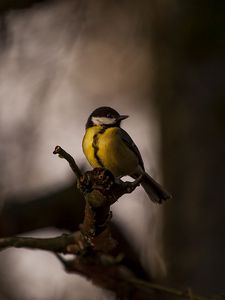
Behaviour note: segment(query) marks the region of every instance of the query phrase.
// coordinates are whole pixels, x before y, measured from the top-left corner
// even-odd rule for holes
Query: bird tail
[[[166,200],[172,198],[172,196],[158,183],[149,175],[145,172],[143,174],[143,178],[141,184],[147,194],[152,201],[157,203],[161,203]]]

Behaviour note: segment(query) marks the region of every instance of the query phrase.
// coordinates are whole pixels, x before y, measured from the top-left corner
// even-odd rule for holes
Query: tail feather
[[[143,178],[141,184],[145,191],[149,197],[153,202],[161,203],[166,200],[172,198],[172,196],[158,183],[149,175],[145,172],[144,171]]]

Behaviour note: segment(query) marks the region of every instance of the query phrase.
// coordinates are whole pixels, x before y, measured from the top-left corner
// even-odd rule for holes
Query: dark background
[[[0,223],[0,235],[9,235],[46,227],[45,235],[58,234],[52,231],[52,227],[72,229],[74,223],[80,223],[78,205],[73,219],[66,209],[70,205],[75,193],[70,187],[72,180],[66,165],[50,154],[56,144],[62,145],[84,163],[80,145],[87,116],[97,106],[110,105],[132,117],[124,126],[134,138],[142,151],[147,169],[166,186],[173,196],[172,200],[162,207],[155,207],[149,204],[147,213],[145,201],[139,194],[134,194],[134,199],[123,203],[115,209],[119,222],[137,242],[133,245],[139,250],[141,261],[156,278],[166,265],[167,275],[163,282],[171,286],[190,287],[204,295],[223,294],[225,289],[225,237],[225,199],[224,195],[225,161],[225,94],[224,79],[225,1],[63,1],[0,1],[0,162],[1,166],[0,191],[2,213]],[[35,266],[39,253],[26,250],[8,250],[1,253],[0,289],[1,299],[40,299],[70,299],[74,292],[74,280],[78,281],[81,292],[76,299],[88,299],[88,292],[92,291],[88,283],[73,275],[66,275],[51,255],[40,256],[40,260],[49,269]],[[96,297],[108,298],[112,296],[95,289]],[[46,283],[54,272],[60,273],[51,285]],[[57,296],[52,292],[57,285],[58,289]],[[132,218],[137,208],[139,213]],[[129,205],[129,215],[125,217]],[[23,269],[18,269],[19,261]],[[34,277],[30,274],[41,274]],[[56,212],[61,212],[60,218]]]

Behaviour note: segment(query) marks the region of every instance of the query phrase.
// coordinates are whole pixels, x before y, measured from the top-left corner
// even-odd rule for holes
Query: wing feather
[[[131,150],[137,155],[139,162],[140,165],[143,169],[144,171],[144,164],[139,150],[135,143],[134,143],[132,139],[126,131],[121,128],[120,129],[120,134],[122,139]]]

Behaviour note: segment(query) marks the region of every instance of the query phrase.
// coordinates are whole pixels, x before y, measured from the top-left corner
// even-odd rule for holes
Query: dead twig
[[[70,245],[75,243],[75,238],[74,234],[63,234],[63,235],[53,238],[43,238],[21,237],[17,237],[19,236],[4,238],[0,239],[0,251],[10,247],[22,248],[37,249],[46,250],[55,252],[68,253],[67,248]]]
[[[53,150],[53,154],[58,154],[60,158],[64,158],[69,164],[71,168],[76,176],[79,181],[81,176],[82,176],[82,172],[81,171],[77,165],[73,157],[63,149],[59,146],[56,146],[54,152]]]
[[[135,278],[129,278],[124,280],[134,285],[144,289],[148,289],[157,291],[157,292],[169,294],[174,296],[179,297],[183,299],[200,300],[213,300],[213,298],[209,298],[201,296],[194,294],[190,288],[184,291],[177,289],[169,287],[154,283],[152,283]]]

